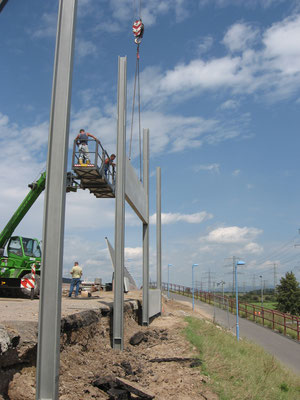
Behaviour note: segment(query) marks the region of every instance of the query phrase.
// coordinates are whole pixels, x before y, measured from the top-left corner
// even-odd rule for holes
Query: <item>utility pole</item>
[[[232,260],[232,274],[233,272],[232,279],[232,296],[234,295],[235,287],[235,265],[237,258],[236,256],[232,256],[232,257],[227,258],[224,260]]]
[[[209,269],[208,276],[208,292],[211,292],[211,272]]]
[[[263,309],[263,278],[262,280],[263,276],[262,275],[258,276],[261,278],[261,306]]]
[[[223,309],[224,307],[224,287],[225,281],[221,280],[221,282],[217,283],[217,286],[221,285],[222,287],[222,299]]]
[[[277,264],[275,263],[273,264],[274,268],[274,292],[275,294],[277,283]]]

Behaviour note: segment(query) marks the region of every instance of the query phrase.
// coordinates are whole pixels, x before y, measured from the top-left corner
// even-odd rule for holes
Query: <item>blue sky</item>
[[[266,286],[274,284],[274,262],[278,280],[286,271],[293,270],[300,280],[300,240],[298,232],[300,207],[299,172],[300,44],[300,6],[297,0],[150,0],[142,2],[142,17],[146,29],[140,52],[142,115],[142,126],[150,129],[150,195],[151,233],[150,248],[151,278],[155,280],[155,168],[162,167],[163,279],[167,278],[167,265],[171,262],[170,281],[191,286],[191,265],[197,262],[196,280],[207,288],[209,274],[213,283],[225,279],[228,289],[232,281],[229,257],[236,256],[246,261],[239,278],[241,284],[259,286],[259,275],[263,276]],[[9,0],[0,17],[0,78],[1,82],[0,113],[1,169],[0,225],[4,226],[27,192],[27,185],[36,178],[45,166],[47,147],[58,1],[50,2]],[[73,139],[81,127],[97,136],[109,153],[115,152],[116,134],[117,61],[119,55],[128,57],[128,139],[130,132],[130,122],[136,49],[131,29],[134,18],[134,0],[79,0],[76,35],[70,130],[70,157]],[[76,259],[84,266],[85,279],[101,277],[108,282],[112,271],[104,237],[114,240],[114,200],[98,200],[85,191],[67,194],[64,269],[65,276]],[[126,265],[139,283],[141,278],[141,223],[128,206],[126,212]],[[41,238],[43,201],[42,195],[15,233]],[[133,165],[138,168],[138,134],[135,120],[133,144]]]

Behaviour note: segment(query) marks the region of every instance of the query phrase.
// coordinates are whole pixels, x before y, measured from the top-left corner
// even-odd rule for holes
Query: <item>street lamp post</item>
[[[237,261],[236,259],[235,266],[235,277],[236,295],[236,335],[238,342],[239,340],[239,311],[238,294],[238,288],[237,271],[237,266],[240,265],[245,265],[245,262],[243,261]]]
[[[194,267],[198,266],[198,264],[193,264],[192,267],[192,307],[194,311]]]
[[[168,264],[168,298],[170,298],[169,291],[169,267],[174,265],[172,264]]]

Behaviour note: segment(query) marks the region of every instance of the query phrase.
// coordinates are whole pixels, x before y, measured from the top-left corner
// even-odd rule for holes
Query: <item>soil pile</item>
[[[202,399],[215,400],[219,398],[207,388],[208,379],[201,371],[201,363],[195,351],[182,335],[185,324],[183,316],[191,313],[191,307],[184,303],[164,300],[162,316],[154,320],[149,327],[140,327],[132,316],[125,313],[124,324],[124,351],[116,351],[111,348],[111,330],[109,317],[101,318],[100,322],[71,334],[67,341],[62,347],[60,363],[60,377],[59,400],[118,399],[132,399],[153,398],[162,400],[177,399],[184,400],[193,399]],[[10,400],[31,400],[35,398],[35,367],[25,367],[19,372],[15,374],[9,386],[8,395]]]

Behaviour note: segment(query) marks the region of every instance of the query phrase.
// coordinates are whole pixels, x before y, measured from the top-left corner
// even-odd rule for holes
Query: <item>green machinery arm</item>
[[[45,188],[46,176],[46,172],[43,172],[38,180],[29,185],[31,189],[29,193],[28,193],[23,201],[4,228],[0,234],[0,249],[4,249],[5,246],[8,241],[16,228],[22,220],[41,193]]]

